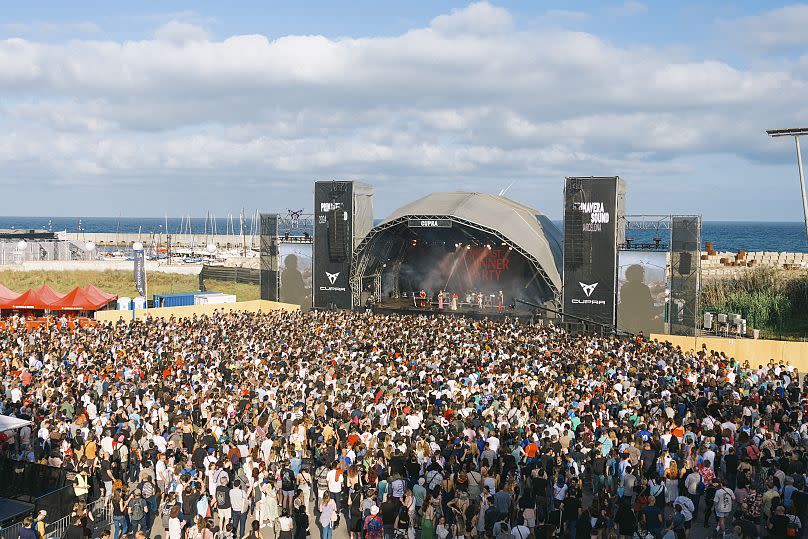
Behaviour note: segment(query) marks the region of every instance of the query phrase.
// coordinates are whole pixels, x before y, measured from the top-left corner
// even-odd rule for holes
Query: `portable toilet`
[[[135,311],[136,310],[146,309],[146,300],[144,297],[141,296],[133,298],[132,302],[132,307]]]
[[[130,310],[132,301],[131,298],[127,297],[119,297],[117,301],[117,306],[118,310]]]

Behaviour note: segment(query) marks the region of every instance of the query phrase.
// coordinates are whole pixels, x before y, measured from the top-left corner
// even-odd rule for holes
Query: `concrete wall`
[[[141,319],[147,316],[168,318],[172,316],[179,318],[187,318],[197,315],[211,315],[215,311],[269,312],[275,310],[294,311],[299,309],[299,305],[261,300],[255,300],[225,304],[218,304],[155,308],[135,311],[135,317]],[[121,319],[132,320],[132,311],[124,310],[111,310],[109,311],[99,311],[95,313],[95,319],[102,322],[115,322]]]
[[[723,352],[728,356],[740,361],[748,361],[751,367],[755,368],[759,365],[764,365],[773,360],[777,363],[791,364],[802,372],[808,372],[808,342],[781,341],[758,339],[739,339],[716,337],[687,337],[657,334],[652,334],[651,338],[669,342],[680,347],[685,351],[700,351],[704,345],[709,350]]]
[[[242,249],[242,242],[246,243],[246,249],[257,248],[260,243],[259,235],[252,237],[248,234],[244,239],[240,236],[227,235],[197,234],[190,235],[184,234],[173,234],[172,239],[172,245],[178,247],[189,247],[193,245],[198,249],[204,250],[208,243],[214,243],[221,249],[225,249],[229,245],[231,249]],[[65,239],[82,243],[92,241],[100,246],[118,245],[123,246],[130,246],[136,242],[141,242],[147,245],[151,245],[152,241],[159,239],[161,246],[165,246],[166,236],[159,236],[146,233],[139,234],[135,233],[81,233],[69,232],[64,235]]]
[[[7,265],[0,266],[3,271],[65,271],[78,270],[99,271],[114,270],[133,271],[133,261],[123,260],[102,260],[91,261],[79,260],[47,261],[26,261],[21,264]],[[156,272],[189,275],[198,275],[202,268],[202,264],[175,264],[169,265],[162,261],[152,261],[146,260],[146,272]]]

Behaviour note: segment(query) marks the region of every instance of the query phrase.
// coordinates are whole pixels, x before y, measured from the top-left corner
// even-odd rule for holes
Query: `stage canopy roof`
[[[352,270],[352,290],[358,302],[358,291],[363,289],[363,279],[378,272],[394,251],[393,243],[410,234],[440,235],[443,230],[448,234],[462,233],[462,237],[470,238],[475,234],[483,234],[495,241],[512,246],[529,261],[551,295],[556,299],[561,298],[562,280],[561,276],[563,237],[557,227],[540,211],[502,196],[483,193],[465,192],[444,192],[431,194],[399,208],[372,229],[362,241],[354,254],[354,266]],[[451,233],[440,221],[452,221]],[[423,225],[418,222],[435,221],[433,225]]]
[[[549,219],[538,210],[512,200],[506,197],[484,193],[464,192],[443,192],[430,194],[396,210],[378,226],[405,218],[423,219],[430,218],[446,218],[469,222],[488,229],[498,232],[520,247],[537,261],[556,290],[560,291],[562,286],[561,274],[563,239],[561,233]]]

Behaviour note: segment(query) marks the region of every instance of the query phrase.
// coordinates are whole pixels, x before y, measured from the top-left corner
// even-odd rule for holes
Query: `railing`
[[[256,268],[230,267],[212,266],[203,265],[202,270],[199,275],[200,289],[206,279],[256,285],[260,284],[260,271]]]
[[[91,531],[109,526],[112,521],[109,501],[103,497],[89,504],[89,508],[93,515],[92,527]],[[46,538],[59,538],[63,537],[67,529],[71,524],[71,514],[51,523],[46,526],[45,534]],[[13,537],[7,537],[4,539],[18,539],[18,534]],[[93,532],[91,536],[97,536]]]
[[[23,523],[22,521],[13,524],[7,527],[0,529],[0,538],[5,539],[19,539],[19,533],[22,527]]]

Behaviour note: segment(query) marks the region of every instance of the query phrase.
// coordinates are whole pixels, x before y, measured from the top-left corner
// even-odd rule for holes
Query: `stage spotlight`
[[[486,248],[487,250],[491,250],[492,248],[490,244],[486,244]]]
[[[510,245],[507,250],[510,251],[512,250],[512,248]]]
[[[471,249],[471,245],[468,245],[467,244],[466,249],[469,250]]]

